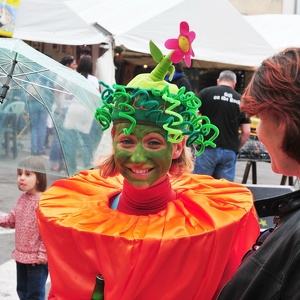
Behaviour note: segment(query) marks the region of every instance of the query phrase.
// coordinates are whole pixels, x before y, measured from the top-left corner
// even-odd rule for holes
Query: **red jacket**
[[[37,222],[36,211],[37,210],[40,196],[26,193],[22,193],[14,207],[8,215],[0,217],[0,227],[15,228],[15,248],[12,254],[12,258],[19,263],[28,264],[41,263],[39,262],[47,263],[47,256],[45,248],[40,235]]]

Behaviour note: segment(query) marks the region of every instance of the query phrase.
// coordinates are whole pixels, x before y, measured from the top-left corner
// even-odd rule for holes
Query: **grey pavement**
[[[14,245],[14,231],[10,229],[4,229],[0,227],[0,243],[1,247],[0,256],[0,300],[17,300],[17,295],[15,291],[16,283],[15,262],[11,259],[11,255]],[[0,207],[0,214],[7,214],[16,202],[21,192],[18,190],[16,182],[16,169],[10,168],[0,167],[0,182],[1,186]],[[270,185],[278,187],[281,181],[282,176],[274,173],[271,169],[270,163],[266,162],[257,162],[257,185]],[[238,161],[237,165],[235,182],[241,183],[242,181],[246,165],[246,161]],[[48,186],[52,185],[52,182],[58,179],[58,177],[48,175]],[[249,176],[247,184],[252,184],[251,174],[252,170],[250,170]],[[50,279],[47,285],[47,290],[49,290],[50,284]],[[295,184],[295,188],[298,189],[298,180]]]

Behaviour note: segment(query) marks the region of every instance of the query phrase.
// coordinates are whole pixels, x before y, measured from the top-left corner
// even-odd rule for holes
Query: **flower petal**
[[[190,48],[190,52],[189,50],[191,56],[195,57],[193,56],[195,56],[194,52],[192,48]]]
[[[177,50],[172,53],[170,58],[173,63],[179,63],[182,59],[184,55],[185,54],[181,51],[179,50]]]
[[[185,62],[187,67],[190,67],[191,65],[191,56],[188,54],[186,54],[185,57]]]
[[[178,43],[178,39],[168,39],[165,43],[165,47],[168,49],[173,49],[171,50],[175,49],[174,50],[179,48]]]
[[[193,31],[192,31],[188,33],[188,38],[191,44],[193,42],[196,36],[196,33]]]
[[[189,32],[189,27],[188,23],[183,21],[183,22],[180,23],[180,33],[183,35],[188,36]]]

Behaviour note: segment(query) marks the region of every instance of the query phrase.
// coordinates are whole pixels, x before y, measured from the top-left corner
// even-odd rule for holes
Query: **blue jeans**
[[[24,264],[17,262],[17,293],[20,300],[45,300],[46,293],[46,289],[45,287],[48,275],[48,264]]]
[[[201,174],[210,175],[217,179],[225,178],[229,181],[234,181],[236,165],[237,155],[234,151],[226,149],[220,148],[215,148],[213,149],[209,148],[204,151],[199,157],[195,157],[194,168],[193,174]]]
[[[45,150],[45,144],[47,128],[47,119],[48,113],[46,109],[42,104],[37,101],[33,99],[32,99],[28,101],[28,105],[30,118],[31,138],[31,150],[32,154],[41,154],[46,151]]]
[[[49,155],[49,159],[51,163],[59,164],[63,164],[64,161],[61,146],[61,141],[60,141],[56,131],[55,129],[53,133],[53,138],[51,146]]]

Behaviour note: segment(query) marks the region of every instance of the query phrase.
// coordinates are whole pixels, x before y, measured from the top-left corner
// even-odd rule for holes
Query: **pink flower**
[[[187,68],[188,67],[190,67],[191,63],[191,56],[195,56],[191,45],[194,40],[196,36],[195,32],[193,31],[189,31],[189,26],[187,22],[181,22],[180,25],[180,33],[178,39],[169,39],[165,42],[165,46],[167,49],[171,49],[175,51],[172,53],[170,58],[173,63],[179,63],[184,57]]]

